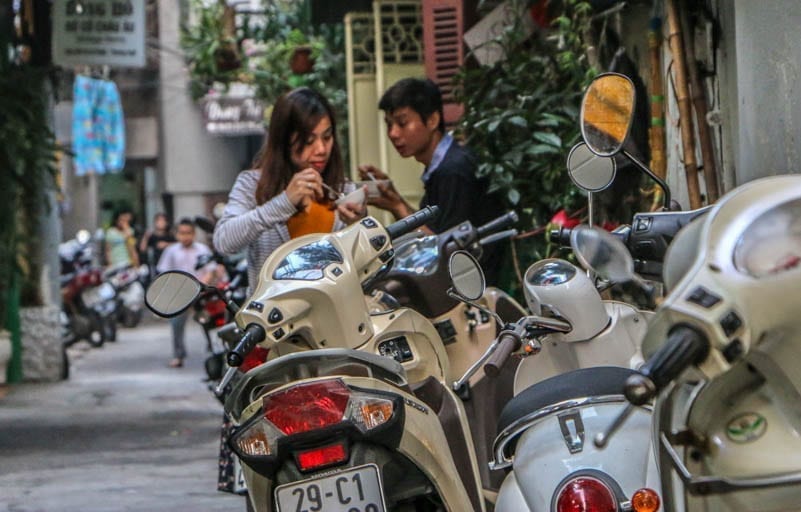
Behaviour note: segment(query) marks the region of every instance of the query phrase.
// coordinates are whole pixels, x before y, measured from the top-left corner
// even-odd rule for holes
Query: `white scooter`
[[[283,510],[369,511],[434,510],[485,510],[485,505],[466,410],[453,389],[454,381],[470,378],[452,371],[443,341],[431,322],[413,309],[403,308],[372,314],[361,288],[393,255],[392,239],[426,223],[434,210],[427,209],[385,228],[369,217],[337,233],[310,235],[285,243],[264,263],[254,292],[235,317],[244,334],[237,346],[228,353],[229,377],[253,346],[270,347],[270,360],[246,373],[235,385],[226,403],[226,410],[239,427],[229,443],[242,461],[251,507],[256,511]],[[179,314],[203,291],[203,286],[185,273],[173,272],[160,275],[147,291],[147,305],[163,316]]]
[[[550,317],[550,325],[540,316],[527,316],[502,330],[497,340],[498,349],[486,364],[485,371],[492,375],[507,356],[523,345],[523,354],[529,354],[519,366],[515,381],[516,395],[504,408],[500,416],[491,469],[512,469],[503,480],[495,505],[496,511],[556,510],[616,510],[638,492],[657,494],[658,482],[650,440],[650,413],[645,411],[635,416],[626,429],[626,435],[612,447],[617,457],[597,449],[585,437],[587,432],[597,432],[607,425],[625,401],[619,387],[635,372],[628,367],[639,363],[639,340],[645,331],[646,313],[625,304],[602,300],[589,278],[579,269],[564,260],[545,260],[532,266],[527,273],[527,297],[533,310],[545,304],[543,298],[560,296],[560,305],[577,305],[576,311],[589,306],[588,315]],[[549,285],[556,288],[535,298],[533,288]],[[478,287],[462,279],[453,283],[455,288]],[[556,301],[547,300],[550,312],[556,311]],[[466,253],[455,253],[454,259],[469,259]],[[585,508],[570,508],[575,502],[582,502]],[[476,263],[476,270],[462,274],[481,275]]]
[[[799,287],[801,283],[801,176],[781,176],[758,180],[741,186],[723,197],[710,213],[681,231],[670,247],[665,263],[665,284],[672,290],[657,312],[642,346],[649,359],[636,375],[628,379],[623,389],[631,404],[638,406],[657,396],[654,436],[659,445],[659,464],[667,511],[801,511],[801,373],[796,362],[801,359],[801,325]],[[621,424],[626,428],[625,413],[611,424],[606,436],[612,436]]]
[[[570,328],[566,332],[540,331],[524,345],[522,353],[529,356],[519,365],[515,381],[515,398],[507,404],[499,419],[499,433],[494,448],[493,469],[512,469],[505,478],[496,503],[496,511],[589,511],[648,510],[637,506],[643,502],[658,503],[660,490],[655,457],[650,438],[651,412],[646,408],[636,410],[624,434],[603,451],[589,440],[605,428],[625,402],[620,387],[643,361],[639,348],[651,313],[621,302],[602,300],[593,279],[565,260],[551,259],[535,263],[526,271],[524,289],[530,310],[534,313],[552,316],[566,322]],[[615,175],[614,160],[596,155],[583,144],[572,150],[567,162],[571,179],[581,188],[591,193],[608,187]],[[588,88],[581,116],[603,118],[603,112],[595,106],[594,96],[611,92],[605,81],[610,78],[632,88],[622,90],[624,101],[617,105],[613,112],[631,111],[634,103],[633,87],[628,79],[619,75],[606,75]],[[617,236],[631,240],[635,248],[648,235],[653,239],[671,235],[666,223],[659,220],[633,231],[624,230]],[[488,371],[521,342],[521,335],[505,330],[499,337],[500,348],[488,365]],[[581,244],[581,228],[569,235],[565,232],[556,235],[569,238],[580,261],[585,248]],[[660,255],[656,250],[652,255],[643,253],[643,268],[651,268]],[[652,214],[667,219],[676,219],[678,215],[666,212]],[[665,190],[665,200],[669,201],[670,193],[663,181],[655,179]]]

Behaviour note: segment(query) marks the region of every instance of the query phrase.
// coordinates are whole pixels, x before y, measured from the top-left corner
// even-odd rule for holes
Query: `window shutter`
[[[424,55],[426,75],[438,85],[443,95],[444,116],[446,125],[453,125],[458,121],[463,112],[463,105],[455,102],[453,95],[453,77],[458,71],[464,60],[464,54],[463,35],[464,29],[462,0],[423,0],[423,27]]]

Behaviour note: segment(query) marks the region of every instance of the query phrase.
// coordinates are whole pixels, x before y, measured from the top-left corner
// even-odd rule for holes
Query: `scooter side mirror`
[[[581,122],[581,133],[584,140],[591,151],[597,155],[607,157],[612,156],[620,152],[632,125],[635,102],[635,90],[633,82],[626,76],[615,73],[606,73],[598,76],[590,83],[583,97],[580,114]]]
[[[582,225],[575,228],[571,231],[570,239],[571,245],[577,258],[583,267],[594,272],[603,278],[615,282],[627,282],[635,279],[634,263],[630,253],[621,240],[609,233],[600,229]]]
[[[479,299],[483,295],[486,286],[485,277],[479,264],[473,256],[465,251],[456,251],[451,256],[449,262],[449,273],[453,286],[455,292],[468,301],[474,301]]]
[[[578,187],[589,192],[599,192],[609,187],[615,179],[616,173],[616,163],[614,158],[598,156],[590,149],[586,143],[578,143],[571,150],[568,156],[567,163],[568,174],[572,182]]]
[[[148,308],[156,314],[162,317],[168,318],[176,316],[186,310],[200,295],[204,287],[195,277],[188,273],[181,271],[170,271],[159,274],[148,288],[145,297],[145,302]]]

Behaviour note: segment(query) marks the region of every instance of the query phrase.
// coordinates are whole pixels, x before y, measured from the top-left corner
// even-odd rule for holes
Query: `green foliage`
[[[579,139],[579,110],[582,90],[595,74],[587,62],[581,36],[587,25],[591,9],[588,3],[574,0],[550,3],[553,22],[550,30],[540,30],[530,37],[525,33],[522,14],[491,43],[499,45],[507,56],[491,66],[465,67],[457,77],[458,98],[465,104],[465,114],[458,127],[458,131],[468,145],[475,150],[480,162],[479,173],[490,178],[491,190],[501,192],[509,207],[518,211],[523,229],[530,230],[545,226],[553,214],[561,208],[573,209],[581,203],[581,197],[564,170],[568,151]],[[518,241],[517,252],[523,271],[529,263],[547,255],[545,237],[537,236]],[[522,0],[510,0],[517,12],[524,12],[529,2]]]
[[[304,85],[316,89],[328,99],[338,113],[338,136],[344,157],[347,161],[347,105],[344,30],[343,25],[312,25],[306,3],[298,0],[274,1],[262,0],[263,16],[238,15],[235,38],[226,36],[223,21],[223,5],[216,3],[209,6],[202,0],[193,0],[192,7],[197,23],[183,28],[182,44],[190,69],[191,80],[190,91],[195,99],[199,99],[218,84],[224,86],[234,81],[253,84],[258,98],[269,107],[282,94],[295,87]],[[292,55],[298,47],[310,48],[314,66],[308,74],[295,75],[289,66]],[[238,61],[236,67],[229,69],[220,66],[220,48],[235,49]],[[269,108],[264,115],[269,117]]]
[[[48,207],[48,192],[54,187],[56,174],[55,157],[58,148],[48,122],[48,102],[46,89],[47,71],[5,61],[0,64],[0,160],[0,219],[0,295],[4,296],[0,303],[0,319],[5,319],[5,294],[15,273],[22,274],[22,289],[21,304],[27,306],[41,304],[40,283],[40,228],[42,219]]]

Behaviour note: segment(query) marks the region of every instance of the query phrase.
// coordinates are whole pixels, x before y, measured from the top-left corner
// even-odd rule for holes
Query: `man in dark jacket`
[[[471,151],[454,140],[450,134],[445,133],[441,92],[432,81],[406,77],[389,88],[380,99],[379,107],[385,114],[387,134],[392,144],[402,157],[413,157],[424,166],[421,178],[424,184],[424,194],[420,203],[420,208],[432,205],[440,206],[439,217],[422,228],[431,233],[440,233],[466,220],[470,220],[474,226],[479,226],[504,213],[500,199],[486,193],[488,185],[487,180],[476,176],[478,162]],[[386,186],[379,186],[381,196],[368,199],[369,204],[391,212],[396,219],[404,218],[416,210],[401,196],[391,182]],[[501,256],[497,247],[491,247],[486,249],[481,261],[490,283],[495,283]],[[370,165],[361,165],[359,171],[362,179],[369,179],[368,173],[376,179],[389,179],[384,172]]]

